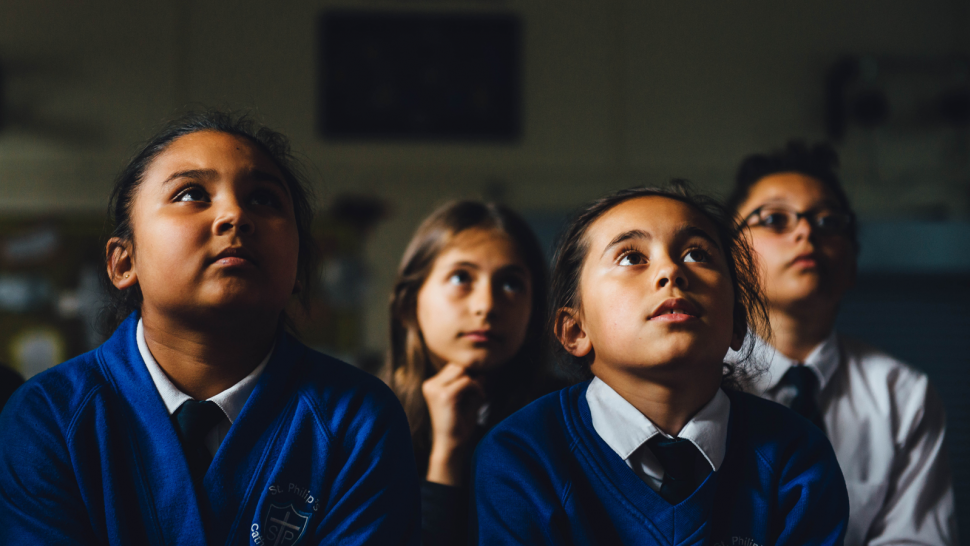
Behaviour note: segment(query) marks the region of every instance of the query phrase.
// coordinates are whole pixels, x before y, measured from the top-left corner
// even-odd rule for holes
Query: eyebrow
[[[218,172],[213,169],[189,169],[173,173],[163,181],[163,186],[182,178],[189,178],[205,180],[214,178],[218,176]],[[270,173],[257,169],[252,169],[245,173],[247,177],[259,182],[268,182],[278,185],[288,192],[288,189],[280,178]]]
[[[835,200],[827,198],[814,204],[806,210],[815,210],[821,208],[829,208],[842,210],[842,206]],[[753,209],[752,211],[762,208],[772,206],[778,206],[782,205],[794,209],[784,198],[773,198],[765,201]]]
[[[702,238],[721,251],[721,245],[702,228],[689,224],[681,226],[674,232],[674,240],[687,239],[694,237]],[[626,241],[633,239],[652,239],[652,235],[642,230],[635,229],[624,232],[618,235],[607,245],[602,254],[603,256],[612,248]]]
[[[512,272],[528,276],[528,269],[518,264],[509,264],[496,270],[495,273],[499,273]],[[476,271],[482,269],[479,265],[472,262],[463,261],[452,263],[451,268],[463,267],[476,270]]]
[[[675,234],[675,238],[682,239],[687,239],[695,237],[703,239],[707,241],[712,245],[719,250],[721,250],[721,245],[702,228],[690,224],[679,227]]]
[[[178,171],[173,173],[163,181],[163,185],[168,184],[178,179],[184,178],[203,179],[209,179],[214,178],[218,173],[212,169],[191,169],[189,170]]]
[[[610,242],[605,248],[601,256],[606,254],[612,248],[626,241],[633,239],[652,239],[652,236],[648,233],[642,230],[634,229],[622,233],[618,235],[613,239]]]

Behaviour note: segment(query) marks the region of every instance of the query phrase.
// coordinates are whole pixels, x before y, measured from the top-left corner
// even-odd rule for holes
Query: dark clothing
[[[1,411],[10,397],[24,382],[23,378],[15,371],[1,364],[0,365],[0,409]]]
[[[445,485],[432,482],[424,481],[421,490],[422,512],[422,546],[449,546],[468,543],[468,517],[470,490],[467,486],[459,487]]]

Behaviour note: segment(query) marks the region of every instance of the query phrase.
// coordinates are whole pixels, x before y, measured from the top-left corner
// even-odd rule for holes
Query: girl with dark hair
[[[479,445],[474,461],[477,544],[759,544],[792,545],[841,544],[849,511],[845,485],[829,443],[811,424],[787,409],[733,389],[758,371],[741,365],[725,366],[723,357],[729,346],[739,350],[748,328],[765,333],[765,313],[747,246],[736,234],[730,214],[709,200],[688,194],[682,186],[676,191],[640,188],[621,191],[594,202],[570,223],[561,240],[552,279],[551,329],[565,354],[567,363],[592,379],[541,398],[499,424]]]
[[[419,473],[425,477],[422,493],[423,545],[466,543],[467,537],[469,463],[473,449],[486,430],[549,389],[543,373],[542,338],[546,291],[546,269],[541,249],[529,226],[516,214],[503,206],[472,201],[458,201],[441,206],[420,225],[403,255],[391,301],[391,347],[385,379],[399,397],[408,415]]]
[[[728,203],[737,213],[760,264],[774,337],[768,340],[753,333],[749,343],[770,367],[750,391],[786,405],[813,421],[830,439],[845,477],[852,509],[845,543],[850,546],[893,544],[949,545],[958,544],[953,489],[945,444],[945,417],[942,402],[925,374],[879,350],[835,332],[835,324],[841,300],[855,280],[858,245],[855,216],[837,175],[838,158],[831,146],[793,141],[782,149],[745,158],[738,170],[736,184]]]
[[[38,375],[16,392],[0,418],[0,528],[11,543],[172,544],[418,543],[418,489],[405,417],[392,393],[373,377],[306,347],[285,330],[285,307],[295,294],[305,298],[315,272],[314,246],[308,231],[313,214],[308,189],[292,159],[285,138],[244,118],[215,111],[180,118],[161,131],[130,161],[115,185],[110,209],[115,228],[106,246],[106,283],[113,298],[104,319],[115,332],[101,347]]]

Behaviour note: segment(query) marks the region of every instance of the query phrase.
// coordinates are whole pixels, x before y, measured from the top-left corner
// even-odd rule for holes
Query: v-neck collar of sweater
[[[718,472],[712,472],[690,497],[676,505],[671,505],[639,477],[595,431],[586,396],[588,383],[579,389],[565,389],[561,400],[567,431],[578,442],[574,443],[577,456],[585,457],[588,467],[597,473],[589,478],[599,480],[630,513],[637,516],[661,543],[678,544],[707,532],[717,483]],[[729,418],[727,446],[730,447],[732,422]]]

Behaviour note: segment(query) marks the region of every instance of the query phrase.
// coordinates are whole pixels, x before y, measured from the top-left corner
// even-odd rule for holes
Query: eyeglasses
[[[823,208],[802,212],[775,205],[768,205],[757,208],[745,218],[745,224],[752,227],[762,227],[779,234],[783,234],[793,231],[801,218],[806,218],[813,230],[822,235],[839,235],[844,234],[848,231],[854,220],[851,214],[837,210]]]

